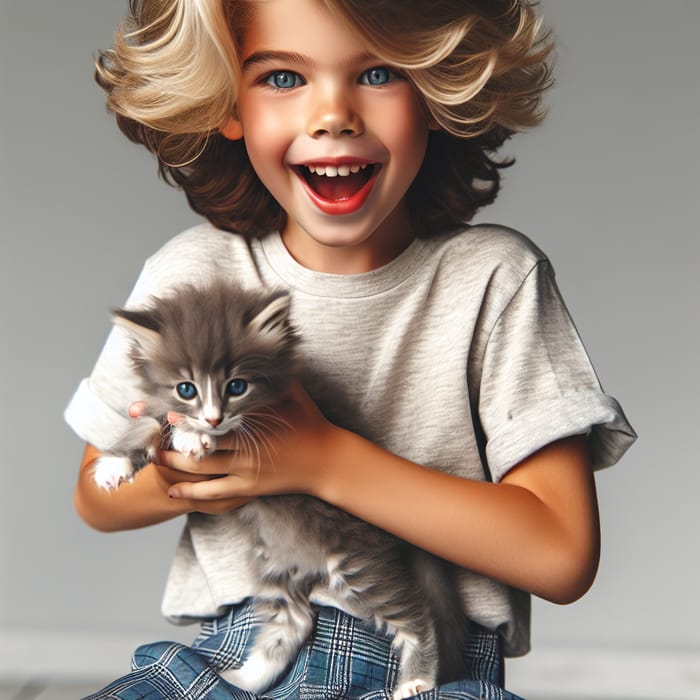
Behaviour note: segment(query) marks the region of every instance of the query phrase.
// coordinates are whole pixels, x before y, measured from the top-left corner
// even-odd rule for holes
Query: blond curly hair
[[[399,69],[413,84],[440,130],[431,132],[424,163],[409,191],[409,204],[426,234],[470,220],[478,209],[494,200],[500,187],[500,170],[513,162],[496,159],[496,150],[514,133],[537,124],[542,119],[542,93],[552,83],[550,58],[553,46],[531,1],[517,0],[318,0],[347,25],[379,60]],[[255,236],[284,225],[285,213],[255,175],[242,142],[228,141],[218,132],[235,109],[240,79],[239,49],[255,0],[130,0],[128,17],[115,36],[114,47],[100,53],[96,65],[96,80],[107,93],[107,107],[116,114],[119,126],[131,140],[143,144],[157,156],[162,177],[184,190],[193,209],[221,228]]]

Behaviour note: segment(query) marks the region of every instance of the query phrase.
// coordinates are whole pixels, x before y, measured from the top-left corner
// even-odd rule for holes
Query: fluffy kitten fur
[[[401,662],[393,698],[402,698],[459,676],[465,631],[451,566],[319,500],[301,495],[261,497],[233,512],[251,534],[249,556],[260,585],[255,602],[255,617],[259,625],[253,646],[241,668],[219,670],[224,678],[239,687],[258,693],[266,690],[291,662],[312,630],[315,615],[308,599],[313,589],[321,586],[333,592],[346,611],[394,634],[393,644]],[[169,297],[154,300],[150,308],[143,311],[116,310],[114,320],[131,336],[131,356],[146,402],[147,417],[134,421],[133,430],[111,446],[98,446],[103,453],[95,472],[99,485],[113,489],[152,459],[163,438],[168,410],[185,414],[185,420],[172,428],[170,439],[172,448],[201,458],[216,448],[216,437],[236,430],[250,449],[264,449],[264,420],[259,411],[282,393],[297,372],[296,344],[299,340],[288,319],[289,301],[284,293],[254,294],[221,281],[205,288],[183,287]]]

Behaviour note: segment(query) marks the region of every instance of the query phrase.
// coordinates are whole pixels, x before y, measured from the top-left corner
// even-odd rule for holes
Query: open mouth
[[[306,183],[312,192],[320,199],[330,203],[349,202],[365,189],[379,169],[379,165],[370,163],[353,163],[336,165],[324,164],[312,164],[295,166],[294,168],[297,173]]]

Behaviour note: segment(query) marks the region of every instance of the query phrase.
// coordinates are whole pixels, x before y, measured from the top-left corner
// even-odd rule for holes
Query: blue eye
[[[378,86],[388,83],[397,78],[397,74],[392,71],[388,68],[379,66],[371,68],[364,72],[360,78],[360,82],[367,85]]]
[[[240,378],[236,378],[229,381],[226,388],[227,393],[231,396],[239,397],[246,393],[248,386],[248,382],[244,379]]]
[[[264,81],[267,84],[275,88],[282,90],[298,87],[304,84],[303,78],[295,72],[285,70],[283,71],[277,71],[267,76]]]
[[[176,390],[180,398],[187,401],[191,400],[197,396],[197,390],[194,384],[190,382],[183,382],[177,385]]]

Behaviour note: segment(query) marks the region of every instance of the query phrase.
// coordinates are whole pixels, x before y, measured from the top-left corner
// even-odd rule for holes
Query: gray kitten
[[[257,693],[264,692],[289,665],[313,629],[314,613],[308,598],[319,586],[331,591],[346,611],[394,634],[393,645],[399,658],[399,672],[393,698],[403,698],[460,676],[465,629],[451,566],[340,510],[312,497],[290,495],[258,498],[233,512],[251,535],[250,559],[260,585],[254,604],[257,627],[254,644],[240,668],[219,670],[221,676],[236,686]],[[171,448],[200,458],[216,449],[216,437],[235,431],[250,449],[264,449],[264,428],[274,428],[261,410],[280,396],[297,373],[297,336],[288,319],[289,297],[282,293],[256,294],[221,281],[204,288],[184,286],[170,296],[154,300],[149,310],[117,310],[113,319],[131,338],[130,355],[146,401],[146,416],[134,422],[133,430],[111,445],[97,445],[103,454],[96,466],[95,478],[102,487],[115,488],[145,465],[169,438]],[[187,416],[183,421],[169,428],[165,416],[171,410]]]

